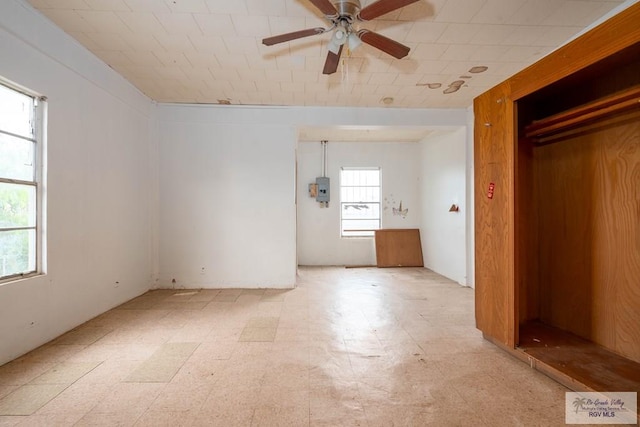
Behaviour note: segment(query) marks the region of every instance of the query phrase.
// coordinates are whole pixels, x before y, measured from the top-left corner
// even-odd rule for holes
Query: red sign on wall
[[[489,183],[489,186],[487,196],[489,199],[493,199],[494,194],[495,184],[493,183]]]

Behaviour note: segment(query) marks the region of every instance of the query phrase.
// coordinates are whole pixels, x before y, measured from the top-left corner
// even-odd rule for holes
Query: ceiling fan
[[[361,9],[360,0],[309,0],[314,6],[322,12],[331,25],[329,28],[317,27],[274,36],[263,39],[262,43],[268,46],[335,30],[328,46],[328,53],[322,74],[332,74],[336,72],[344,45],[346,44],[350,50],[354,50],[363,42],[372,46],[398,59],[405,57],[409,53],[410,48],[384,36],[366,29],[356,30],[353,26],[356,20],[361,21],[369,21],[420,0],[378,0]]]

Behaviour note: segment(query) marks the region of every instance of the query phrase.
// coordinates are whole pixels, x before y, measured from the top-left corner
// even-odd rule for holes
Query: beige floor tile
[[[100,414],[120,414],[125,413],[131,415],[131,418],[135,418],[145,412],[161,392],[167,384],[145,383],[120,383],[110,389],[110,390],[98,404],[91,411],[91,413]]]
[[[97,343],[86,347],[70,356],[66,360],[70,362],[102,362],[107,360],[122,348],[122,345],[116,344],[102,344]]]
[[[40,414],[32,415],[16,425],[22,427],[67,427],[75,425],[84,415],[83,413],[55,413],[57,414],[38,415]]]
[[[244,408],[227,409],[223,408],[217,408],[206,415],[200,414],[194,416],[192,426],[195,427],[245,427],[250,426],[253,418],[254,410],[253,408],[242,407]]]
[[[290,328],[283,327],[278,327],[274,341],[277,342],[308,342],[312,339],[308,329],[309,328],[289,327]]]
[[[160,347],[154,354],[151,358],[166,359],[185,359],[189,358],[196,349],[200,343],[184,342],[180,343],[176,342],[177,343],[168,343]]]
[[[186,325],[199,317],[202,310],[171,310],[166,315],[159,319],[149,322],[148,327],[152,327],[158,329],[177,329],[182,328]]]
[[[310,414],[310,427],[356,427],[369,426],[363,411],[362,415],[353,413],[339,414],[333,414],[328,418],[314,419],[312,414]]]
[[[114,360],[107,360],[85,375],[76,382],[76,384],[108,384],[113,385],[123,381],[143,363],[142,361]]]
[[[473,292],[425,269],[347,269],[335,267],[300,267],[295,290],[153,290],[101,315],[48,344],[0,368],[0,425],[159,426],[249,426],[253,425],[332,426],[552,426],[564,424],[564,393],[566,389],[485,341],[475,327]],[[487,411],[487,401],[495,407]]]
[[[310,384],[310,390],[309,394],[311,402],[331,402],[335,401],[340,402],[359,402],[360,398],[358,383],[355,379],[342,379],[331,377],[323,381],[315,381]]]
[[[158,309],[171,310],[202,310],[208,303],[208,301],[190,301],[170,300],[162,301],[154,307]]]
[[[249,319],[246,325],[247,328],[277,328],[279,321],[279,317],[256,317]]]
[[[365,379],[358,382],[358,390],[360,399],[366,406],[377,405],[407,405],[431,407],[438,403],[438,399],[434,395],[440,396],[437,389],[430,383],[409,383],[391,382],[385,381],[385,378],[377,379]]]
[[[25,385],[19,388],[12,393],[0,399],[0,415],[12,415],[16,416],[23,415],[29,415],[33,414],[65,389],[67,385],[54,384],[48,385]]]
[[[266,371],[263,377],[263,386],[276,385],[285,388],[303,390],[306,392],[309,388],[310,380],[309,368],[304,367],[302,368],[292,365],[277,368],[271,367]]]
[[[288,290],[266,290],[261,299],[261,301],[270,302],[277,302],[284,301],[286,297],[288,292],[291,292]]]
[[[138,427],[183,427],[192,426],[195,421],[195,415],[189,412],[169,412],[148,410],[136,421],[135,426]],[[211,427],[213,424],[209,424]]]
[[[112,332],[112,329],[107,327],[91,327],[81,326],[57,338],[53,343],[55,345],[90,345]]]
[[[214,297],[212,301],[215,302],[235,302],[239,297],[241,293],[241,291],[233,292],[225,292],[225,290],[223,290]]]
[[[290,361],[295,361],[309,363],[311,347],[313,345],[309,342],[275,342],[271,344],[273,352],[273,360]]]
[[[368,426],[367,417],[362,405],[358,399],[345,396],[338,398],[332,397],[330,394],[319,397],[313,395],[317,394],[312,391],[312,396],[310,400],[310,425],[315,426]]]
[[[19,386],[12,386],[4,385],[0,385],[0,399],[11,393],[19,388]]]
[[[144,361],[150,358],[163,344],[157,343],[140,343],[135,342],[121,345],[119,350],[109,358],[109,360],[116,361]]]
[[[290,407],[305,408],[308,412],[310,405],[310,395],[308,386],[304,388],[292,388],[284,384],[272,383],[265,383],[260,389],[257,399],[260,406],[285,407]]]
[[[565,416],[564,396],[561,401],[550,405],[545,402],[541,402],[535,399],[508,407],[499,403],[495,405],[495,410],[487,411],[480,414],[479,418],[488,426],[494,426],[501,425],[508,426],[512,425],[533,426],[547,427],[548,426],[562,426],[567,425],[559,420],[564,420]],[[598,427],[597,424],[591,427]],[[542,406],[545,410],[540,410]]]
[[[78,421],[73,427],[127,427],[134,426],[140,416],[139,414],[126,412],[114,413],[102,413],[90,412]]]
[[[29,417],[19,416],[1,416],[0,414],[0,427],[13,427],[26,420],[28,421]]]
[[[149,411],[162,412],[197,412],[205,402],[214,386],[214,384],[201,382],[196,384],[192,383],[172,383],[163,388],[158,396],[150,406]]]
[[[139,337],[142,332],[141,327],[134,327],[130,324],[127,324],[126,326],[116,329],[105,335],[97,342],[102,345],[117,344],[134,344],[139,342]]]
[[[96,406],[113,388],[113,384],[98,384],[76,383],[67,388],[37,411],[37,415],[46,415],[72,413],[84,415]]]
[[[197,294],[190,298],[190,301],[204,301],[209,302],[213,300],[220,292],[220,290],[210,289],[201,289]]]
[[[182,328],[154,327],[152,328],[147,328],[143,329],[137,340],[139,343],[164,344],[171,340],[181,329]]]
[[[296,427],[309,425],[310,414],[308,408],[304,407],[297,407],[263,406],[258,406],[255,410],[252,418],[251,425],[253,427],[271,427],[275,426],[290,427]]]
[[[27,362],[61,362],[66,360],[80,352],[88,346],[82,345],[45,345],[17,359],[18,362],[22,361]]]
[[[172,379],[170,383],[182,383],[193,384],[204,383],[215,384],[220,379],[220,372],[225,368],[225,361],[217,359],[202,359],[192,360],[190,359],[185,362],[180,369]]]
[[[166,342],[204,342],[211,332],[213,328],[212,324],[204,325],[192,325],[187,324],[181,329],[172,330],[172,334]]]
[[[277,330],[276,328],[245,327],[242,332],[239,338],[239,342],[273,342],[276,336]]]
[[[169,382],[184,364],[194,351],[198,347],[199,343],[167,343],[158,348],[151,357],[142,363],[126,380],[128,382]]]
[[[52,368],[30,382],[30,384],[71,384],[90,372],[103,362],[62,362]]]
[[[161,299],[147,294],[136,298],[118,307],[121,310],[145,310],[154,308],[163,299]]]
[[[165,383],[170,382],[175,375],[184,364],[185,360],[181,359],[162,359],[154,358],[144,362],[133,372],[126,378],[125,382],[140,383]]]
[[[250,426],[252,420],[255,408],[256,408],[260,391],[260,387],[228,387],[215,387],[210,394],[202,406],[196,417],[194,425],[201,426],[211,425]]]
[[[231,341],[218,341],[214,342],[204,342],[198,346],[198,347],[191,356],[190,359],[197,360],[208,360],[212,359],[223,360],[227,360],[231,358],[235,351],[238,345],[237,342]]]
[[[273,352],[276,343],[272,342],[238,342],[236,344],[232,358],[233,358],[232,363],[243,364],[252,363],[261,364],[265,366]]]
[[[216,385],[221,388],[237,386],[238,382],[247,387],[259,387],[263,385],[263,380],[267,369],[258,366],[254,367],[245,367],[229,366],[228,364],[216,374]]]
[[[19,386],[27,383],[31,381],[56,365],[58,362],[37,362],[13,361],[0,367],[0,385],[7,386]]]

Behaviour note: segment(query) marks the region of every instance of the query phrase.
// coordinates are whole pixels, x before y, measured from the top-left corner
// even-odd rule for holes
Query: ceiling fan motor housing
[[[339,1],[334,1],[333,3],[340,17],[349,19],[351,22],[357,16],[361,9],[360,2],[359,0],[343,0]]]

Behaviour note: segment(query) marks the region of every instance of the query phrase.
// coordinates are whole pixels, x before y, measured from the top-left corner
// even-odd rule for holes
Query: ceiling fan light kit
[[[361,9],[360,0],[309,0],[319,11],[323,13],[331,25],[327,28],[318,27],[274,36],[263,39],[263,44],[268,46],[328,32],[334,31],[327,47],[328,51],[323,74],[332,74],[336,72],[344,45],[346,44],[349,51],[357,49],[361,44],[365,43],[386,53],[398,59],[403,58],[408,55],[410,48],[377,33],[366,29],[357,29],[352,26],[357,21],[369,21],[420,0],[378,0]]]
[[[358,47],[362,45],[362,42],[358,35],[354,33],[352,33],[348,35],[348,46],[350,51],[355,51]]]

